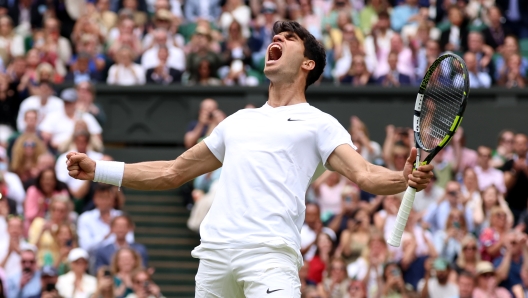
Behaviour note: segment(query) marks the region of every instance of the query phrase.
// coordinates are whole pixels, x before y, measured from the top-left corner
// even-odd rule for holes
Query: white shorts
[[[292,248],[275,248],[265,247],[249,249],[209,249],[198,246],[192,252],[192,256],[201,259],[196,277],[196,298],[207,298],[211,297],[220,298],[255,298],[259,297],[272,298],[297,298],[301,297],[300,288],[300,282],[298,274],[299,263],[298,258]]]

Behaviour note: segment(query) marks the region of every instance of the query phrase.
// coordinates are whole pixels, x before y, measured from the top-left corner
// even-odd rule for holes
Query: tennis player
[[[412,149],[403,172],[392,171],[369,163],[356,152],[349,133],[331,116],[309,105],[305,97],[305,89],[319,78],[325,66],[325,51],[321,44],[304,28],[295,22],[275,22],[273,41],[268,48],[264,72],[270,81],[268,102],[260,108],[241,110],[228,117],[215,128],[211,135],[172,161],[157,161],[129,164],[119,162],[93,161],[84,154],[72,152],[68,154],[67,166],[71,176],[78,179],[100,182],[142,190],[163,190],[175,188],[200,175],[223,167],[214,203],[200,228],[201,244],[192,251],[192,255],[200,260],[196,281],[196,297],[301,297],[298,270],[302,264],[300,249],[300,232],[305,213],[305,194],[317,166],[321,162],[329,169],[340,173],[369,193],[384,195],[400,193],[409,185],[421,190],[428,184],[432,175],[432,165],[423,166],[413,173],[412,166],[416,156],[416,149]]]

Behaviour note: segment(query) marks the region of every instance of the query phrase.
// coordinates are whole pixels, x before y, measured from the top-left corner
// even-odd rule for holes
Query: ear
[[[301,67],[303,70],[310,71],[314,69],[315,67],[315,61],[311,60],[306,60],[302,63]]]

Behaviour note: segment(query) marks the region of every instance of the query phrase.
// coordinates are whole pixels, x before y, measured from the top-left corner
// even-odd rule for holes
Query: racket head
[[[451,53],[445,53],[436,59],[429,68],[424,76],[420,86],[415,105],[414,120],[413,126],[415,137],[416,146],[429,154],[421,164],[426,164],[430,162],[438,152],[448,144],[462,120],[469,94],[469,76],[466,65],[462,58],[455,54]]]

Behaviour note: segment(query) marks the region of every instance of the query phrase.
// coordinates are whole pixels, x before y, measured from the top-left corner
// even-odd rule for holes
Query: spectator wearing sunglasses
[[[13,157],[11,163],[11,170],[18,175],[22,182],[25,183],[29,180],[37,177],[39,172],[37,166],[38,157],[46,152],[46,145],[34,134],[22,134],[13,145]]]
[[[29,246],[22,248],[20,255],[20,262],[22,267],[22,271],[8,277],[7,288],[8,297],[27,298],[40,295],[41,291],[41,280],[40,271],[37,271],[36,258],[36,247]]]

